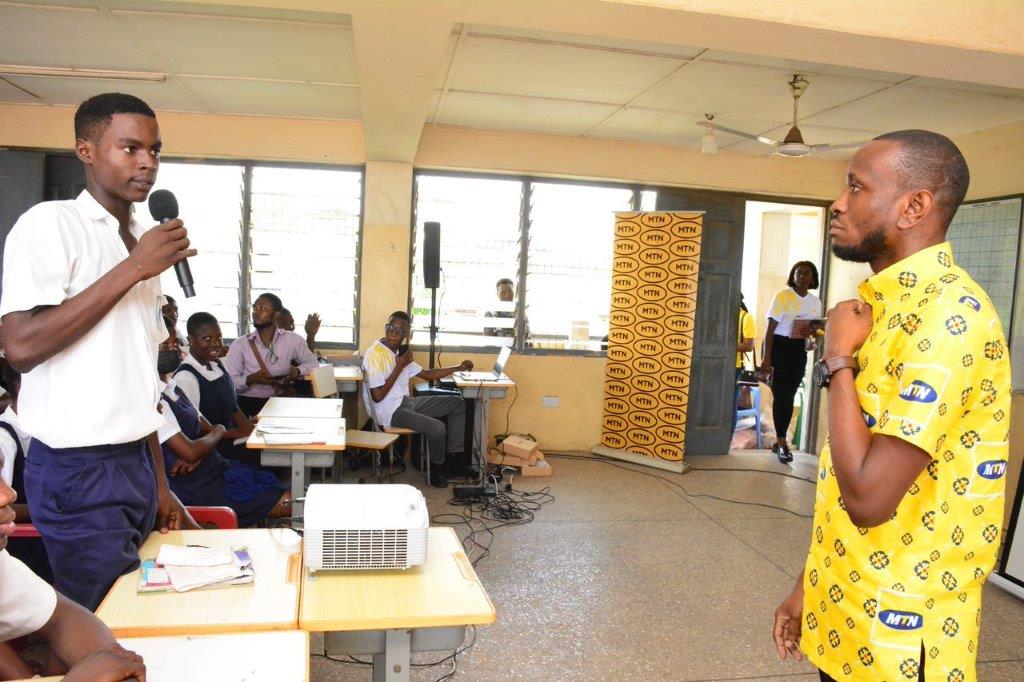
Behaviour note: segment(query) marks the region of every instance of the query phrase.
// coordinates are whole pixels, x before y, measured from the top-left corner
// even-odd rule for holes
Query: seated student
[[[182,351],[182,359],[187,353],[187,341],[178,331],[177,325],[179,320],[179,311],[178,306],[174,298],[169,295],[163,295],[167,302],[161,309],[163,317],[169,319],[174,327],[177,341]]]
[[[224,364],[234,384],[241,409],[249,416],[255,416],[271,396],[284,394],[295,381],[319,366],[318,362],[301,337],[293,332],[283,330],[276,325],[275,316],[283,307],[280,299],[275,294],[265,293],[257,298],[252,307],[252,315],[255,331],[232,342]]]
[[[219,324],[214,316],[206,312],[197,312],[189,318],[186,325],[189,347],[189,353],[180,364],[174,374],[175,382],[201,414],[213,424],[222,426],[226,429],[219,449],[224,456],[233,457],[234,450],[233,441],[239,438],[247,438],[253,430],[253,423],[243,413],[239,407],[234,384],[220,360],[223,350],[222,336]]]
[[[291,515],[291,495],[271,473],[259,470],[241,461],[223,458],[216,448],[227,430],[221,424],[211,425],[200,413],[170,375],[177,365],[174,348],[161,345],[158,357],[158,372],[165,383],[159,405],[165,421],[158,431],[169,487],[185,505],[204,506],[228,506],[236,512],[241,527],[252,526],[266,518]],[[173,327],[168,325],[169,338],[165,344],[169,346],[175,342]]]
[[[377,419],[383,428],[394,426],[412,429],[427,436],[429,455],[431,463],[430,484],[436,487],[445,487],[450,474],[473,475],[468,471],[456,472],[446,468],[446,453],[461,453],[465,450],[464,433],[465,411],[463,397],[454,395],[431,395],[412,398],[409,393],[409,383],[413,376],[431,382],[451,375],[455,372],[472,370],[473,362],[465,360],[458,366],[427,370],[414,362],[411,350],[397,353],[410,331],[410,317],[406,312],[396,311],[390,316],[385,327],[385,336],[373,343],[364,355],[363,368]],[[439,418],[447,418],[447,426]]]
[[[145,680],[146,670],[141,657],[117,644],[110,630],[93,614],[60,594],[5,550],[16,513],[10,506],[17,500],[17,493],[4,481],[0,480],[0,676],[6,679],[30,678],[37,674],[6,642],[33,633],[43,638],[49,647],[50,659],[44,674],[53,675],[65,673],[64,682],[120,681],[130,679]]]
[[[4,465],[0,469],[0,478],[18,492],[21,502],[12,505],[16,515],[16,523],[27,523],[31,522],[24,490],[24,465],[30,438],[21,428],[17,416],[17,399],[21,386],[21,374],[9,365],[5,365],[0,371],[4,384],[12,398],[12,402],[0,416],[0,452],[3,456]],[[53,583],[53,576],[42,538],[10,538],[7,547],[9,553],[22,561],[39,576],[49,583]]]
[[[306,335],[306,343],[311,352],[315,352],[315,338],[321,326],[321,319],[317,313],[313,313],[307,316],[304,327]],[[295,332],[295,322],[292,313],[286,308],[282,308],[276,315],[275,320],[278,327],[286,331]]]

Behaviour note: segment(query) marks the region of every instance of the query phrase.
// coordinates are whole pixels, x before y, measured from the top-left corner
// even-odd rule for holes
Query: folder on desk
[[[234,548],[227,563],[215,565],[162,565],[155,559],[149,559],[142,562],[140,573],[139,593],[174,591],[178,592],[248,584],[254,582],[254,568],[247,547]],[[186,558],[182,563],[201,564],[206,562]],[[209,549],[207,548],[182,548],[183,550],[196,549]]]

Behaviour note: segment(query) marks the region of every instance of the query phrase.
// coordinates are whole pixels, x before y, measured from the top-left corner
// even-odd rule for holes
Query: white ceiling
[[[91,2],[63,0],[59,3],[0,2],[0,63],[6,64],[158,72],[169,75],[163,83],[56,77],[5,75],[0,82],[0,101],[73,106],[94,93],[116,90],[138,95],[158,109],[173,111],[343,119],[357,119],[361,116],[351,21],[346,15],[182,4],[169,5],[150,2]]]
[[[695,124],[709,112],[723,125],[754,134],[782,138],[790,124],[792,101],[787,83],[794,73],[803,74],[811,83],[801,102],[800,127],[808,144],[856,142],[890,130],[922,126],[955,136],[1024,119],[1024,91],[753,55],[682,45],[668,45],[504,27],[456,24],[450,39],[447,56],[436,74],[429,69],[434,84],[425,122],[476,128],[514,130],[681,145],[697,145],[705,130]],[[138,95],[160,110],[333,119],[362,119],[361,88],[353,23],[347,14],[135,0],[45,0],[0,0],[0,63],[168,73],[163,83],[34,76],[0,77],[0,102],[73,105],[92,94],[116,89]],[[720,132],[718,145],[752,153],[768,153],[770,147]],[[825,152],[826,157],[847,158],[851,150]]]
[[[756,56],[718,50],[582,40],[576,36],[465,25],[453,34],[446,73],[439,76],[437,90],[431,101],[430,121],[440,124],[545,132],[592,137],[697,146],[705,130],[695,123],[711,113],[719,123],[748,133],[782,139],[792,123],[792,100],[787,83],[797,72],[811,82],[800,102],[800,126],[807,143],[844,143],[864,140],[886,131],[907,128],[928,128],[954,136],[1024,119],[1024,91],[912,77],[907,75]],[[772,149],[761,143],[718,132],[719,146],[755,153],[767,153]],[[819,155],[847,159],[854,150],[836,150]]]

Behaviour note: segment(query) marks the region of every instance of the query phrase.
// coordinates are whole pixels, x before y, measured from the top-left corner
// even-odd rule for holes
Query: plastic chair
[[[761,391],[760,386],[749,386],[751,398],[751,408],[745,409],[736,409],[736,421],[744,417],[754,417],[755,421],[756,449],[762,449],[761,419]]]
[[[235,511],[229,507],[221,506],[191,506],[186,508],[198,524],[211,524],[217,529],[238,529],[238,520]]]
[[[15,538],[41,538],[40,534],[33,524],[29,523],[15,524],[15,531],[8,537]]]

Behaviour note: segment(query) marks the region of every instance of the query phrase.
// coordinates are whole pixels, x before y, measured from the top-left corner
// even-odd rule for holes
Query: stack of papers
[[[282,445],[305,444],[314,442],[314,435],[311,428],[303,426],[269,425],[257,426],[257,435],[261,436],[266,444],[271,445]]]
[[[193,546],[162,545],[157,558],[143,561],[140,574],[139,592],[177,591],[182,592],[197,589],[246,584],[254,582],[254,570],[247,547],[230,549]]]

